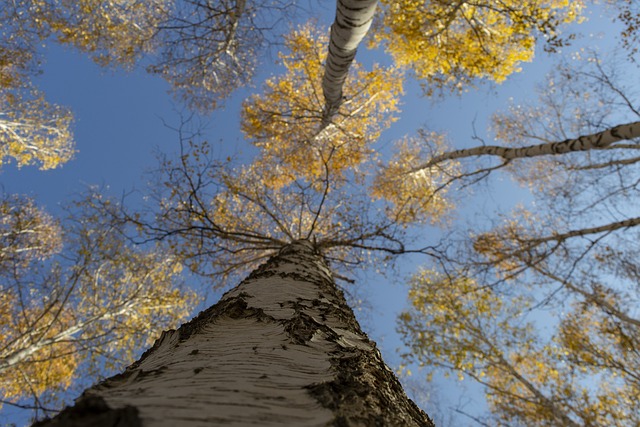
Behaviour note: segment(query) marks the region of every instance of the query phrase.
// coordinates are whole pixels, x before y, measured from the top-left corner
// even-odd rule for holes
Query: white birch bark
[[[497,156],[507,160],[547,155],[565,154],[571,152],[606,149],[616,142],[624,140],[629,140],[640,137],[640,121],[616,126],[594,134],[581,136],[577,138],[562,141],[515,148],[496,146],[483,146],[451,151],[434,157],[426,163],[411,170],[415,171],[428,168],[444,161],[468,157],[487,155]]]
[[[328,121],[332,115],[338,111],[342,98],[342,89],[348,73],[349,68],[355,57],[358,46],[370,28],[376,8],[377,0],[337,0],[336,17],[332,25],[328,51],[322,85],[325,101],[324,121]]]
[[[118,420],[118,426],[286,426],[369,425],[392,426],[433,426],[427,415],[408,399],[394,375],[384,363],[376,347],[361,330],[324,260],[309,241],[300,241],[285,247],[238,286],[224,295],[220,301],[177,330],[165,332],[153,347],[123,373],[87,390],[75,405],[44,425],[67,425],[69,420],[82,418],[84,425],[101,426],[100,419]]]

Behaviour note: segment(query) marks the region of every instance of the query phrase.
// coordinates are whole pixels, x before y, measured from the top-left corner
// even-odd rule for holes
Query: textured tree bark
[[[433,426],[431,420],[405,394],[396,377],[384,363],[376,346],[361,330],[341,291],[337,288],[323,257],[309,241],[299,241],[286,246],[239,285],[224,295],[219,302],[176,330],[164,332],[151,349],[125,371],[85,391],[73,408],[68,408],[57,417],[38,425],[153,426],[251,426]]]
[[[415,171],[425,169],[447,160],[486,155],[497,156],[507,160],[548,155],[557,155],[571,152],[608,149],[614,143],[624,140],[630,140],[640,137],[640,122],[633,122],[616,126],[594,134],[584,135],[574,139],[569,139],[562,141],[514,148],[497,146],[482,146],[451,151],[435,156],[426,163],[413,169]]]
[[[328,51],[322,85],[325,101],[324,123],[328,121],[332,115],[338,111],[342,98],[342,88],[347,76],[348,70],[355,57],[358,46],[370,28],[376,8],[377,0],[337,0],[336,17],[332,25]]]

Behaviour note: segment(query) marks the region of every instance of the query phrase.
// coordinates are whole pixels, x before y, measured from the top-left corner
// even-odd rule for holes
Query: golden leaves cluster
[[[72,45],[82,51],[94,55],[95,61],[104,66],[109,64],[129,66],[133,65],[140,55],[151,50],[154,37],[160,24],[167,19],[167,15],[173,6],[173,0],[78,0],[79,1],[58,1],[54,6],[44,10],[40,18],[46,22],[60,43]]]
[[[363,200],[356,194],[348,195],[340,183],[333,182],[334,177],[327,177],[325,181],[309,182],[296,176],[286,187],[276,188],[255,185],[267,174],[273,172],[270,166],[262,162],[256,162],[249,166],[234,170],[227,174],[227,191],[219,193],[216,197],[214,214],[221,218],[227,217],[227,229],[235,228],[246,231],[258,229],[275,242],[288,242],[313,237],[320,241],[335,241],[349,234],[349,230],[357,234],[365,220],[359,217],[357,208]],[[229,218],[230,211],[234,214],[233,218]],[[350,204],[344,201],[350,198]],[[322,182],[326,187],[321,187]]]
[[[561,44],[557,32],[560,25],[577,19],[583,6],[581,1],[555,0],[483,0],[478,2],[429,0],[404,0],[398,1],[382,0],[382,18],[373,37],[372,45],[382,45],[391,54],[398,65],[410,67],[418,78],[436,86],[451,86],[460,88],[461,84],[476,78],[485,78],[500,82],[513,73],[519,71],[519,64],[533,60],[536,39],[542,36],[552,43]]]
[[[630,304],[622,302],[637,299],[591,283],[593,298],[589,301],[575,303],[559,325],[558,340],[565,350],[566,361],[584,376],[599,377],[598,387],[593,389],[579,397],[579,401],[584,410],[586,419],[593,425],[623,425],[627,422],[635,425],[640,421],[638,395],[640,384],[636,374],[640,368],[640,363],[638,358],[640,321],[627,315],[632,312]],[[601,375],[605,369],[608,375]]]
[[[64,332],[73,321],[73,316],[59,304],[50,305],[48,310],[44,310],[40,307],[27,307],[16,313],[16,307],[19,303],[15,293],[4,290],[0,303],[0,343],[2,343],[0,355],[10,355],[11,351],[22,345],[26,347],[30,345],[30,340],[55,341],[46,346],[33,347],[24,361],[7,368],[3,366],[0,384],[0,395],[3,400],[14,401],[22,397],[31,395],[40,396],[54,389],[65,389],[70,386],[79,363],[79,358],[74,344],[64,339],[54,339],[58,336],[64,337]]]
[[[46,259],[59,252],[62,246],[61,236],[62,232],[58,221],[37,206],[33,200],[26,197],[13,195],[4,197],[0,202],[0,268],[5,269],[11,265],[19,269],[25,268],[34,260],[41,260]]]
[[[0,86],[0,167],[5,163],[12,160],[20,167],[30,165],[39,165],[40,169],[45,170],[55,168],[71,159],[75,153],[73,135],[71,130],[72,122],[72,114],[68,109],[48,103],[44,98],[43,94],[33,91],[10,92]]]
[[[226,285],[229,278],[245,271],[250,271],[284,244],[301,239],[312,239],[319,245],[325,245],[325,255],[343,258],[342,247],[356,242],[363,246],[378,235],[378,229],[384,229],[388,221],[371,207],[371,198],[360,188],[355,188],[329,174],[312,182],[279,165],[258,160],[248,165],[235,168],[230,161],[219,163],[209,157],[210,151],[206,143],[191,143],[179,161],[168,160],[163,163],[163,183],[166,193],[160,198],[160,213],[155,216],[159,224],[150,234],[168,241],[172,253],[181,260],[196,274],[221,279],[220,286]],[[276,188],[264,182],[265,177],[276,177],[287,184]],[[355,263],[356,255],[344,259]],[[287,174],[281,179],[278,174]]]
[[[527,327],[514,327],[508,324],[509,316],[504,315],[504,309],[509,309],[509,301],[505,301],[489,287],[482,287],[473,279],[465,276],[462,272],[452,275],[445,275],[432,270],[424,269],[414,276],[410,283],[409,299],[413,309],[403,313],[400,318],[400,330],[409,346],[419,351],[413,353],[421,364],[444,367],[455,372],[466,373],[477,378],[484,378],[487,374],[487,360],[502,358],[504,350],[499,343],[505,340],[500,331],[504,328],[505,336],[510,334],[514,337],[527,335]],[[488,340],[482,339],[486,335]]]
[[[603,244],[594,248],[594,241],[607,241],[609,229],[588,234],[586,250],[573,241],[585,236],[580,230],[560,232],[560,226],[520,209],[491,231],[471,236],[472,243],[468,249],[477,253],[470,261],[456,262],[457,268],[447,268],[448,274],[427,270],[412,278],[410,295],[411,309],[402,315],[400,329],[412,351],[406,357],[433,372],[438,368],[458,374],[460,379],[471,378],[483,385],[491,414],[492,425],[636,425],[640,420],[640,404],[637,398],[640,383],[637,379],[640,320],[637,316],[637,288],[638,268],[635,259],[636,248],[622,245],[615,249]]]
[[[3,29],[0,33],[0,167],[9,161],[15,161],[18,167],[37,164],[42,169],[52,169],[71,159],[74,153],[74,142],[71,130],[72,116],[71,111],[47,102],[44,95],[33,88],[29,78],[37,72],[37,59],[36,50],[39,41],[50,35],[43,12],[47,6],[45,1],[15,2],[4,5],[0,13],[0,25]]]
[[[433,133],[423,134],[421,138],[406,138],[395,144],[395,150],[391,159],[385,164],[381,166],[375,178],[371,191],[373,196],[390,202],[391,206],[386,214],[400,223],[407,224],[415,222],[429,222],[433,224],[441,224],[446,215],[452,211],[454,206],[447,193],[449,189],[447,185],[449,178],[455,176],[459,167],[458,162],[453,161],[427,168],[420,168],[430,157],[439,153],[446,147],[445,135]]]
[[[4,2],[0,12],[0,71],[0,90],[20,88],[25,85],[31,75],[35,72],[37,65],[37,45],[39,41],[48,37],[49,32],[40,14],[47,7],[46,0],[34,0],[30,1],[20,1]]]
[[[319,31],[308,24],[291,32],[285,39],[286,52],[278,55],[286,72],[281,76],[271,78],[267,80],[262,94],[253,96],[244,103],[242,114],[242,128],[248,139],[263,150],[265,161],[279,163],[293,173],[313,180],[326,174],[325,167],[330,168],[332,174],[337,176],[347,169],[356,170],[361,163],[370,159],[373,154],[371,145],[394,119],[394,113],[398,112],[399,97],[402,93],[403,75],[396,69],[375,65],[370,72],[354,63],[344,87],[344,99],[339,110],[329,123],[323,123],[324,100],[321,84],[329,34]],[[287,182],[279,182],[275,176],[269,185],[277,187]]]
[[[279,54],[285,71],[283,75],[268,79],[263,93],[252,97],[243,104],[242,127],[248,138],[263,151],[254,163],[261,171],[261,182],[273,189],[280,189],[301,178],[309,181],[320,191],[324,178],[330,175],[333,183],[343,180],[347,171],[362,183],[361,165],[376,158],[372,145],[379,137],[381,132],[394,120],[393,113],[398,111],[398,99],[402,92],[402,75],[397,69],[374,66],[372,71],[364,71],[358,64],[354,64],[344,88],[344,99],[338,112],[329,123],[323,123],[324,99],[320,85],[324,67],[328,37],[307,24],[292,32],[285,38],[288,52]],[[398,144],[394,158],[381,168],[370,190],[373,199],[381,199],[393,205],[387,209],[387,217],[404,224],[429,221],[437,224],[453,207],[446,197],[445,181],[457,169],[457,162],[452,162],[426,170],[414,171],[410,168],[425,162],[429,155],[444,148],[444,139],[441,135],[431,134],[428,142],[407,139]],[[367,163],[369,171],[377,166]]]

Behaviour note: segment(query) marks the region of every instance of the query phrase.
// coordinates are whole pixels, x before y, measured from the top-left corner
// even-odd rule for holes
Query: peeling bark
[[[115,426],[170,426],[241,425],[280,426],[434,426],[428,416],[407,398],[398,380],[384,363],[376,346],[361,330],[341,291],[337,289],[331,273],[322,256],[309,241],[299,241],[286,246],[275,256],[252,273],[237,287],[225,294],[220,301],[178,329],[165,332],[143,356],[125,371],[85,391],[74,406],[52,420],[39,424],[39,427],[61,425],[58,420],[90,402],[100,401],[100,407],[109,411],[134,415]]]

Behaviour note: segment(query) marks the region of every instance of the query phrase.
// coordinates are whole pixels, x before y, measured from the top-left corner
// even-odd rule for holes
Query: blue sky
[[[178,113],[182,108],[173,102],[163,81],[140,70],[129,72],[101,69],[86,57],[69,49],[52,44],[47,47],[43,72],[35,82],[47,95],[48,100],[71,109],[75,117],[74,130],[78,153],[74,159],[60,168],[48,172],[26,167],[19,170],[10,165],[0,171],[0,182],[5,192],[27,194],[34,197],[53,214],[61,214],[60,207],[76,193],[82,192],[89,185],[108,186],[111,193],[117,195],[135,188],[144,189],[143,172],[156,165],[154,151],[173,153],[178,149],[177,135],[163,125],[163,121],[172,124],[179,123]],[[546,54],[540,53],[533,64],[524,64],[523,72],[513,76],[500,86],[484,85],[461,96],[435,102],[421,97],[416,83],[408,83],[399,121],[383,134],[379,143],[385,151],[394,139],[413,134],[423,124],[435,130],[447,130],[456,147],[472,146],[473,121],[479,133],[483,133],[490,113],[506,106],[510,98],[517,100],[532,96],[533,85],[542,81],[550,63]],[[388,364],[394,368],[400,362],[395,349],[401,345],[394,331],[396,314],[405,307],[406,289],[400,284],[402,277],[381,278],[372,274],[365,285],[361,283],[357,293],[367,300],[359,315],[365,329],[378,344]],[[206,136],[210,142],[224,141],[219,147],[221,156],[253,151],[243,140],[239,128],[239,113],[242,100],[252,93],[259,91],[260,79],[254,88],[241,89],[219,109],[206,119],[208,124]],[[529,197],[504,178],[493,181],[501,187],[471,195],[458,213],[461,218],[477,216],[485,211],[488,216],[497,205],[505,209]],[[358,56],[367,63],[381,54],[362,50]],[[259,71],[262,78],[275,72],[273,67],[265,63]],[[414,269],[416,260],[412,259],[402,266],[405,275]],[[436,243],[438,230],[429,230],[433,235],[426,236],[427,243]],[[448,385],[445,394],[454,396],[460,390]],[[318,24],[329,27],[332,17]],[[585,29],[598,28],[593,22]],[[481,400],[470,391],[471,398]]]

